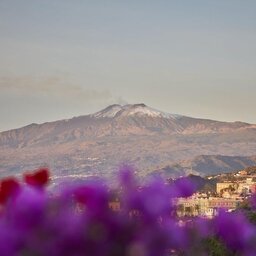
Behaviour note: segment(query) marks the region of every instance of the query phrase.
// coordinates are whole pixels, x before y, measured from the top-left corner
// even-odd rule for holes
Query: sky
[[[30,124],[69,118],[95,112],[111,104],[126,104],[143,103],[154,108],[171,113],[224,121],[240,121],[256,123],[256,0],[160,0],[156,1],[146,0],[31,0],[0,0],[0,132]]]

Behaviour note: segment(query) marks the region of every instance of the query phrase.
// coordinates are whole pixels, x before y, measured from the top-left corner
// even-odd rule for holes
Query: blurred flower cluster
[[[228,213],[222,212],[213,220],[197,218],[180,221],[176,215],[176,209],[172,202],[174,198],[191,196],[195,192],[195,187],[187,178],[182,178],[171,184],[167,184],[159,179],[153,179],[142,187],[134,177],[130,168],[124,167],[120,173],[119,186],[115,191],[99,180],[77,185],[71,185],[63,188],[57,193],[49,193],[46,186],[49,180],[49,173],[47,169],[40,169],[24,175],[24,181],[19,181],[13,178],[3,179],[0,185],[0,201],[1,205],[0,220],[0,256],[7,256],[17,255],[26,256],[42,256],[46,255],[73,256],[87,255],[92,256],[156,256],[179,255],[256,255],[256,236],[255,227],[240,213]],[[118,207],[112,208],[113,204]]]

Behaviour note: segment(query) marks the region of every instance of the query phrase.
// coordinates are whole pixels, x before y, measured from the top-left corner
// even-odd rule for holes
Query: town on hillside
[[[256,192],[256,166],[253,166],[234,172],[209,176],[204,178],[192,175],[190,177],[193,182],[197,183],[198,191],[189,197],[183,197],[171,199],[171,203],[176,206],[176,214],[181,219],[185,217],[197,217],[212,218],[218,215],[220,210],[224,210],[228,212],[234,211],[238,208]],[[122,209],[118,196],[114,196],[108,206],[114,211],[121,211]],[[168,180],[168,184],[173,181]]]
[[[215,181],[210,184],[215,184],[215,191],[211,190],[213,189],[206,190],[206,186],[196,193],[190,197],[186,198],[176,198],[175,203],[177,207],[177,215],[180,217],[193,216],[197,216],[209,218],[212,218],[217,215],[220,209],[230,212],[235,210],[242,205],[242,203],[249,199],[256,190],[256,166],[252,167],[249,167],[239,171],[226,174],[219,174],[215,176],[209,176],[205,178],[209,181]]]

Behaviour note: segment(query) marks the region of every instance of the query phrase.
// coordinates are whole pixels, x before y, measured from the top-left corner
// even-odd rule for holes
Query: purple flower
[[[15,193],[9,193],[1,210],[0,219],[0,256],[37,255],[67,256],[72,255],[81,256],[85,255],[92,256],[158,256],[168,255],[169,251],[186,255],[205,255],[199,246],[204,238],[216,235],[232,250],[246,256],[255,255],[255,229],[241,213],[228,214],[223,212],[213,221],[197,218],[183,221],[176,219],[172,202],[173,197],[181,196],[186,197],[191,195],[195,188],[189,179],[182,178],[170,185],[165,184],[161,179],[156,179],[140,187],[130,167],[124,167],[120,180],[120,189],[115,198],[120,204],[122,208],[118,211],[113,211],[109,208],[109,204],[113,198],[113,191],[103,183],[98,181],[83,182],[79,185],[70,185],[59,190],[57,194],[49,195],[48,191],[40,186],[27,184],[21,185],[15,182]],[[11,181],[10,189],[14,183]]]
[[[229,247],[233,250],[236,250],[240,252],[246,251],[247,249],[252,247],[252,244],[255,238],[255,227],[250,224],[245,217],[245,216],[240,213],[227,213],[221,210],[219,214],[214,221],[215,227],[216,232],[219,236],[227,245]]]
[[[173,181],[175,182],[171,184],[171,193],[173,197],[188,197],[192,195],[192,194],[196,192],[196,187],[194,183],[187,177],[183,177]]]
[[[8,214],[14,224],[19,227],[29,227],[34,226],[40,223],[43,219],[45,215],[45,210],[47,202],[46,194],[42,191],[28,186],[25,186],[20,192],[15,199],[8,204],[7,207]]]
[[[0,222],[0,255],[5,256],[11,256],[16,254],[19,248],[19,234],[16,229],[10,226],[6,219],[1,219]]]

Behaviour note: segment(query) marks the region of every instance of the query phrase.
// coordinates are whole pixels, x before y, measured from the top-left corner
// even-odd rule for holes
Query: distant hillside
[[[256,156],[247,157],[235,156],[210,155],[202,155],[194,158],[190,160],[182,161],[176,164],[164,167],[154,171],[153,174],[155,175],[159,175],[165,178],[175,178],[184,175],[193,174],[202,176],[213,175],[232,172],[256,165]]]

